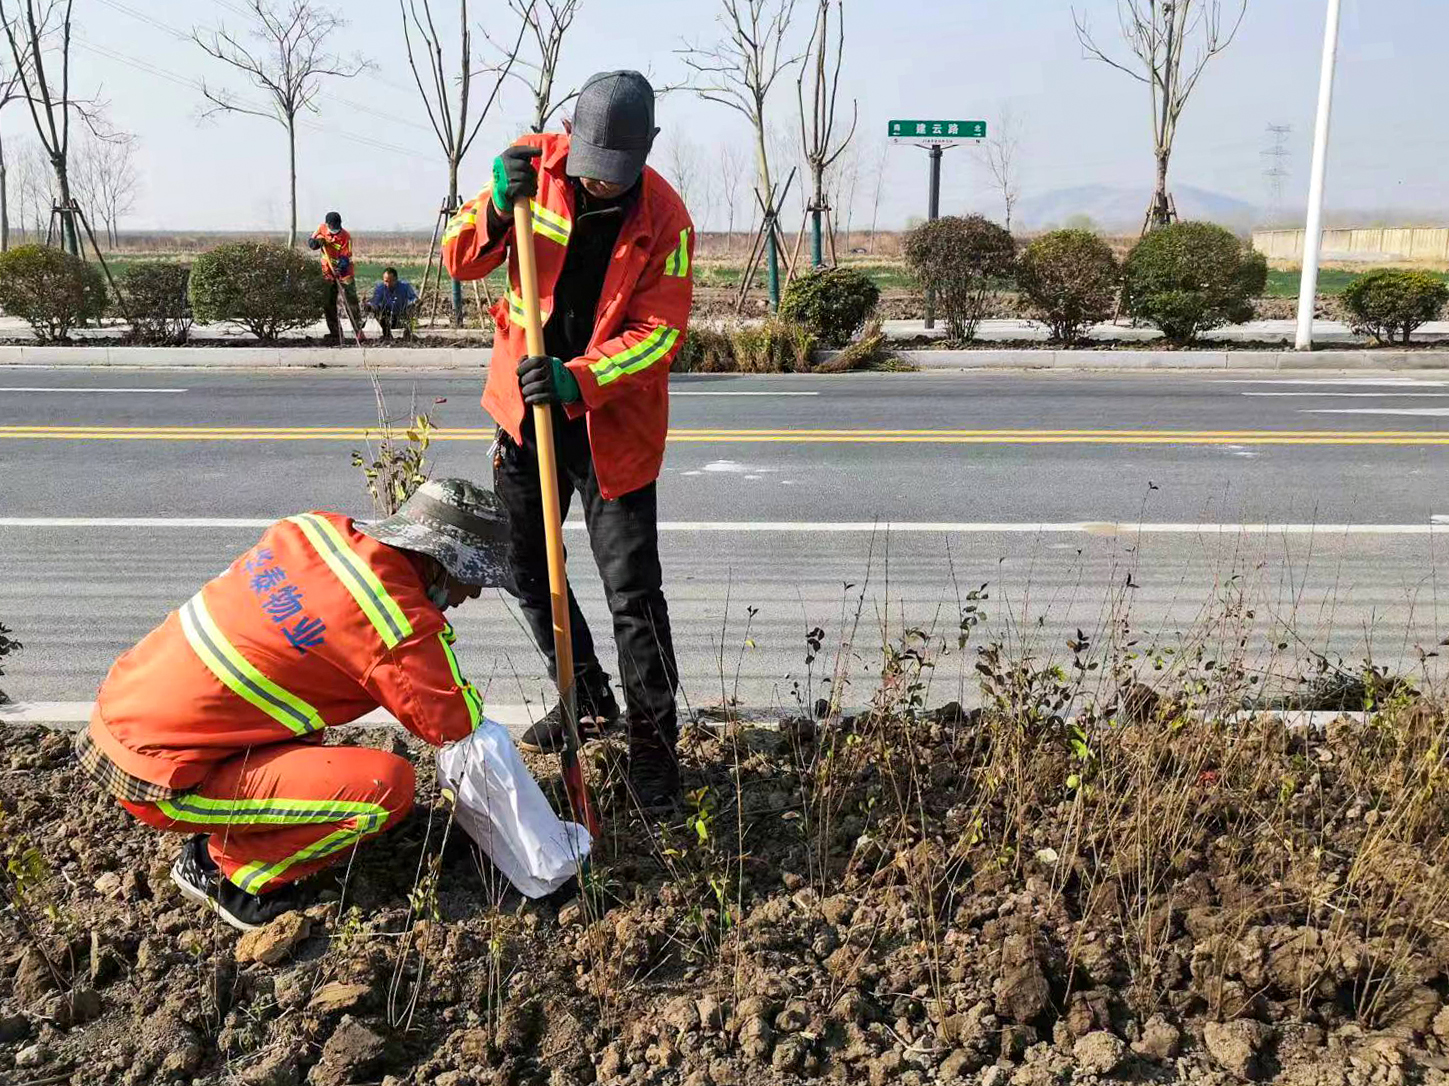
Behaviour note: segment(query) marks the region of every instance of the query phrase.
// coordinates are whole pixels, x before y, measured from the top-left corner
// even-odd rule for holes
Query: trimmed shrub
[[[1440,278],[1424,271],[1382,269],[1367,273],[1348,286],[1343,293],[1343,300],[1350,314],[1353,330],[1359,334],[1371,334],[1379,344],[1391,344],[1397,340],[1408,345],[1414,330],[1424,323],[1437,319],[1449,298],[1449,287]]]
[[[37,339],[43,343],[68,341],[72,329],[84,322],[98,320],[105,312],[108,300],[106,282],[98,268],[60,249],[37,245],[22,245],[0,255],[0,308],[30,325]]]
[[[275,243],[236,242],[222,245],[198,257],[191,270],[189,292],[195,320],[206,322],[229,321],[246,329],[263,342],[275,341],[282,332],[304,327],[322,318],[324,309],[324,280],[317,261],[294,249]]]
[[[1068,229],[1047,233],[1029,244],[1018,261],[1017,282],[1035,317],[1047,324],[1053,341],[1071,346],[1079,342],[1089,326],[1112,318],[1121,276],[1121,268],[1110,246],[1098,236],[1087,230]]]
[[[809,329],[778,319],[771,319],[759,325],[745,326],[734,330],[730,335],[738,370],[745,373],[781,373],[808,372],[811,367],[811,356],[815,346],[814,338]]]
[[[677,373],[714,373],[739,372],[730,333],[705,326],[695,326],[688,329],[683,343],[671,366],[671,371]]]
[[[1014,269],[1015,244],[1010,234],[1000,226],[979,215],[963,217],[947,217],[923,224],[908,232],[903,243],[903,256],[921,286],[935,291],[937,303],[947,323],[949,337],[954,341],[968,342],[974,339],[977,326],[986,313],[991,290],[1010,280]]]
[[[130,337],[134,342],[145,344],[181,344],[187,341],[193,320],[188,294],[190,265],[161,261],[129,264],[120,277],[119,286],[131,326]]]
[[[1253,312],[1252,300],[1266,289],[1267,265],[1264,256],[1244,246],[1237,236],[1220,226],[1202,222],[1183,222],[1162,227],[1146,235],[1130,253],[1125,264],[1124,291],[1128,314],[1157,326],[1172,344],[1189,345],[1201,331],[1251,319]]]
[[[864,325],[879,301],[880,290],[867,275],[850,267],[817,270],[792,281],[785,291],[779,309],[779,317],[809,329],[822,348],[839,348],[846,346]]]

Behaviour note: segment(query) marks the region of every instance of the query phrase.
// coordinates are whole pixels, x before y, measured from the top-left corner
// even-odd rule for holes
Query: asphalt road
[[[1143,646],[1205,635],[1215,653],[1246,635],[1256,654],[1287,641],[1279,669],[1310,649],[1400,663],[1445,637],[1437,607],[1436,560],[1449,530],[1431,531],[1435,516],[1449,517],[1449,375],[1318,377],[970,373],[828,377],[676,377],[670,449],[661,482],[662,550],[686,699],[696,707],[733,699],[752,709],[782,708],[819,693],[845,642],[851,702],[869,700],[883,644],[916,627],[944,636],[953,650],[932,673],[931,702],[957,696],[970,682],[972,651],[954,652],[962,596],[985,583],[991,597],[982,634],[1064,655],[1066,638],[1124,616]],[[127,372],[0,368],[0,617],[25,644],[0,683],[17,700],[88,701],[113,659],[256,537],[259,522],[311,507],[370,513],[351,452],[378,418],[373,392],[363,374]],[[466,606],[457,617],[464,665],[494,704],[539,704],[547,689],[538,660],[507,601],[497,597]],[[477,404],[478,378],[455,373],[384,379],[389,408],[399,415],[434,402],[444,433],[432,449],[435,473],[486,476],[490,432]],[[613,652],[597,576],[574,528],[575,584],[606,656]],[[807,666],[807,630],[824,629],[823,651]]]

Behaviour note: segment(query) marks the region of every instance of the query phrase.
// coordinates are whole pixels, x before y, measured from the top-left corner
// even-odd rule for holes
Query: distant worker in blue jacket
[[[387,267],[384,271],[382,281],[375,286],[367,307],[368,311],[378,320],[384,340],[391,340],[393,328],[400,328],[404,339],[411,339],[413,313],[418,301],[417,293],[411,284],[400,279],[396,267]]]

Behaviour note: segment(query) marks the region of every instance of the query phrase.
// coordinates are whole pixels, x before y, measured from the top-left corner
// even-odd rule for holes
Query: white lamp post
[[[1310,187],[1299,300],[1296,348],[1301,351],[1312,350],[1312,331],[1320,266],[1325,178],[1342,0],[1328,0],[1328,6]]]

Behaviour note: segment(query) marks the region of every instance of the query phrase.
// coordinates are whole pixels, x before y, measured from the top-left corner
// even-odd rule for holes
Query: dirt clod
[[[1086,1034],[1078,1039],[1073,1046],[1073,1055],[1082,1073],[1094,1075],[1109,1075],[1119,1067],[1126,1057],[1127,1045],[1113,1034],[1102,1029]]]
[[[1244,1080],[1254,1080],[1266,1073],[1261,1060],[1261,1052],[1273,1035],[1271,1027],[1257,1021],[1246,1019],[1237,1019],[1225,1023],[1209,1022],[1205,1024],[1203,1034],[1205,1046],[1215,1062],[1230,1074]]]
[[[354,1081],[367,1079],[379,1064],[386,1049],[386,1041],[365,1024],[350,1016],[345,1016],[323,1046],[320,1061],[309,1071],[308,1082],[315,1086],[343,1086]]]
[[[239,963],[256,963],[264,965],[275,965],[290,956],[294,949],[310,935],[311,922],[303,913],[292,911],[279,916],[264,927],[245,933],[236,943],[235,960]]]

